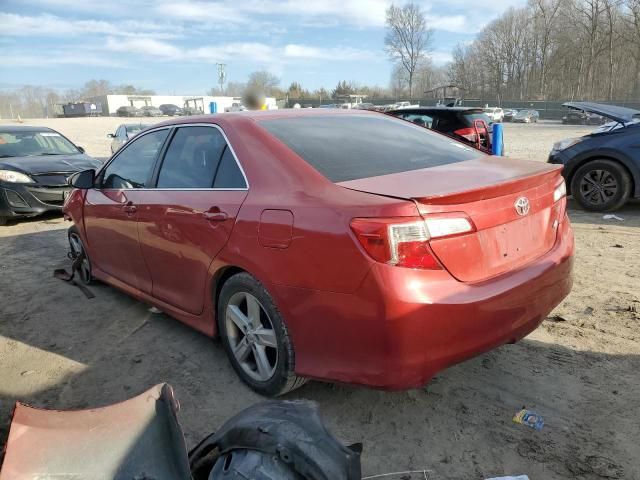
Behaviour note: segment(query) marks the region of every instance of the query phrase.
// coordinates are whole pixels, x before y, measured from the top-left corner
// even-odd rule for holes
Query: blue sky
[[[0,0],[0,89],[29,83],[63,89],[77,87],[90,79],[106,79],[117,84],[125,83],[153,89],[162,94],[201,94],[217,84],[216,62],[227,63],[227,80],[244,82],[249,73],[256,70],[268,70],[281,78],[281,87],[298,80],[308,90],[323,86],[329,89],[342,79],[362,84],[388,86],[392,65],[384,53],[385,11],[391,0],[113,0]],[[435,31],[431,55],[435,64],[445,64],[455,43],[470,41],[482,27],[509,7],[522,5],[525,0],[497,0],[481,6],[476,0],[433,0],[428,2],[418,1]]]

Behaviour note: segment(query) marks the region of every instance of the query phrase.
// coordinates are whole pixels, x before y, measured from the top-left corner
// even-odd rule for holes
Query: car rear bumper
[[[517,341],[535,329],[571,290],[574,239],[567,217],[560,226],[558,240],[552,250],[527,266],[494,279],[475,284],[458,282],[445,271],[423,271],[375,264],[358,290],[352,294],[324,292],[273,285],[269,286],[287,322],[296,353],[296,372],[301,375],[321,379],[361,384],[386,389],[405,389],[423,386],[440,370],[503,344]]]
[[[64,198],[72,189],[68,186],[57,186],[53,187],[31,184],[12,184],[2,183],[0,186],[0,217],[5,217],[9,218],[18,217],[29,217],[41,214],[50,211],[61,211],[62,209]]]

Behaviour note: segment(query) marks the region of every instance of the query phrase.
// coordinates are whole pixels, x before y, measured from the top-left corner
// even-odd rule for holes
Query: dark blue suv
[[[566,102],[564,106],[574,109],[597,114],[612,120],[589,134],[581,137],[568,139],[555,143],[549,157],[549,163],[564,165],[563,175],[566,181],[568,192],[583,208],[593,211],[610,211],[620,208],[630,198],[640,198],[640,111],[628,108],[587,102]]]

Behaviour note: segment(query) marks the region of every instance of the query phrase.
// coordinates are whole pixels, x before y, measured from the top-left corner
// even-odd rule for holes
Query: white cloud
[[[101,20],[72,20],[48,14],[44,14],[36,16],[27,16],[9,13],[0,13],[0,32],[7,36],[68,36],[104,34],[121,36],[167,38],[172,38],[182,31],[181,27],[171,28],[155,22],[132,20],[126,20],[113,23]]]
[[[284,57],[292,59],[345,61],[349,61],[365,59],[371,59],[383,56],[382,52],[375,52],[348,47],[337,47],[325,48],[305,45],[293,44],[287,44],[282,51]]]
[[[118,39],[111,37],[107,39],[106,49],[111,51],[149,55],[170,59],[182,57],[182,51],[178,48],[166,42],[150,38],[130,38]]]
[[[445,51],[435,51],[431,52],[429,56],[433,63],[437,65],[443,65],[449,62],[453,59],[451,52]]]
[[[121,68],[125,68],[125,65],[118,61],[109,58],[105,58],[104,54],[88,53],[49,52],[41,55],[37,54],[30,54],[23,52],[6,52],[7,56],[5,58],[5,51],[0,57],[0,61],[4,64],[10,64],[15,67],[34,67],[57,66],[72,65],[98,67]]]
[[[182,48],[164,41],[145,38],[124,38],[108,37],[105,47],[109,51],[149,56],[158,60],[177,60],[189,62],[204,62],[208,63],[242,61],[267,66],[280,66],[287,63],[295,63],[306,60],[331,60],[332,62],[351,61],[366,59],[370,60],[383,57],[382,53],[348,47],[332,47],[328,48],[299,44],[288,44],[284,46],[274,46],[257,42],[235,42],[191,48]]]

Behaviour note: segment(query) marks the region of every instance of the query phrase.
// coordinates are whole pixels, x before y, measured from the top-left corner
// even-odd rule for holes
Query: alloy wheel
[[[603,205],[609,202],[616,196],[619,187],[617,181],[610,171],[601,169],[595,169],[587,172],[580,181],[580,193],[586,201],[594,205]]]
[[[255,380],[263,382],[270,380],[275,372],[278,360],[277,338],[271,319],[256,297],[246,292],[238,292],[231,296],[227,305],[225,314],[226,330],[232,352],[236,360],[246,374]]]
[[[82,241],[77,233],[73,232],[69,234],[69,241],[72,255],[74,259],[78,257],[84,250]],[[82,281],[86,284],[90,283],[92,277],[91,274],[91,268],[89,260],[85,252],[85,256],[78,270],[78,274],[80,275]]]

